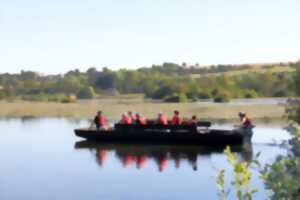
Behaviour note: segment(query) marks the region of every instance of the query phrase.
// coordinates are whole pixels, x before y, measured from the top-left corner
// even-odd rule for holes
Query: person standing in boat
[[[236,128],[249,128],[253,127],[252,123],[250,118],[248,117],[247,116],[245,112],[239,112],[238,115],[240,120],[240,124],[235,125]]]
[[[180,111],[176,110],[175,109],[173,117],[171,121],[172,125],[180,125],[181,124],[181,120],[179,116],[179,112]]]
[[[158,116],[158,124],[167,125],[168,125],[168,123],[167,118],[162,114],[164,113],[159,113]]]
[[[106,120],[102,113],[102,111],[98,111],[97,114],[94,119],[94,122],[96,126],[96,129],[99,130],[104,129],[104,128],[106,124]]]
[[[136,124],[145,125],[146,125],[146,120],[138,113],[136,113],[135,120]]]
[[[236,131],[244,135],[243,144],[243,148],[245,152],[250,152],[252,151],[252,147],[251,140],[253,134],[252,130],[254,127],[254,126],[251,121],[249,117],[247,117],[246,113],[242,112],[239,112],[238,117],[239,115],[240,123],[240,124],[234,126],[237,128]]]

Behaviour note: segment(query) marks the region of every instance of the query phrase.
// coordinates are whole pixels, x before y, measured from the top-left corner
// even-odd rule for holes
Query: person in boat
[[[197,119],[196,115],[193,115],[191,119],[188,124],[191,125],[197,125]]]
[[[135,118],[135,120],[136,124],[145,125],[146,125],[146,120],[138,113],[136,113]]]
[[[127,115],[125,114],[127,113],[123,113],[121,119],[120,123],[123,124],[132,124],[132,119]]]
[[[179,112],[180,111],[176,110],[175,109],[173,117],[171,121],[172,125],[180,125],[181,124],[181,120],[179,116]]]
[[[131,121],[134,122],[136,121],[136,116],[131,112],[133,111],[128,111],[127,114],[128,117],[131,118]]]
[[[239,112],[238,114],[240,121],[240,123],[234,126],[237,128],[249,128],[253,127],[252,123],[249,117],[248,118],[245,112]]]
[[[159,113],[158,116],[158,124],[167,125],[168,125],[168,123],[167,118],[162,114],[164,113]]]
[[[97,114],[94,119],[94,124],[96,125],[96,129],[99,130],[104,129],[106,124],[106,120],[102,113],[102,111],[98,111]]]

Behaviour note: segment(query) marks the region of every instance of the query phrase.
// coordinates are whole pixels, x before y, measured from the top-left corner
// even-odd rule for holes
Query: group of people
[[[122,124],[138,124],[145,125],[147,123],[145,118],[144,118],[138,113],[133,114],[131,111],[126,112],[128,113],[123,113],[121,117],[121,119],[119,123]]]
[[[178,110],[174,110],[174,114],[170,121],[167,118],[162,112],[158,113],[157,119],[153,121],[152,119],[152,123],[164,125],[175,125],[188,124],[192,125],[197,123],[197,118],[194,114],[190,120],[182,120],[182,119]],[[121,124],[136,124],[145,125],[151,120],[146,120],[142,115],[138,113],[134,113],[130,111],[126,112],[128,113],[123,113],[119,122]],[[107,130],[111,128],[108,124],[106,118],[103,116],[102,111],[98,111],[98,112],[93,121],[96,126],[97,129]]]
[[[182,119],[178,110],[174,110],[174,114],[170,121],[167,118],[163,113],[159,112],[156,120],[154,120],[155,125],[156,124],[167,125],[179,125],[183,124],[188,125],[196,125],[198,120],[195,114],[188,120],[182,120]],[[123,113],[119,122],[121,124],[135,124],[146,125],[148,122],[143,116],[138,113],[133,114],[131,111],[126,112],[128,113]],[[98,112],[93,121],[96,126],[97,130],[108,130],[112,128],[108,124],[106,118],[103,116],[102,111],[98,111]],[[234,126],[237,128],[246,128],[253,125],[252,124],[251,119],[247,117],[246,113],[242,112],[239,112],[238,117],[239,115],[240,123]]]

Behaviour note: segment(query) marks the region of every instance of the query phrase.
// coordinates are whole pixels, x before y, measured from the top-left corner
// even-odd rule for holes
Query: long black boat
[[[193,125],[168,125],[150,124],[144,125],[132,124],[128,125],[122,124],[116,124],[112,130],[81,129],[75,129],[76,136],[90,140],[106,142],[133,143],[167,144],[198,144],[216,146],[223,145],[242,144],[246,142],[250,142],[252,135],[252,128],[243,128],[230,130],[212,129],[209,128],[211,124],[210,122],[200,122]]]

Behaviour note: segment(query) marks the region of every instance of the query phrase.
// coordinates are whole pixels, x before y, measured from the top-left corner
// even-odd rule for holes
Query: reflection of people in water
[[[180,157],[175,157],[174,160],[175,164],[175,168],[178,169],[179,169],[180,165]]]
[[[100,166],[102,166],[103,165],[105,160],[106,160],[106,151],[101,149],[100,148],[97,152],[97,159]]]
[[[164,171],[164,170],[167,166],[167,161],[168,163],[167,158],[163,157],[159,158],[158,159],[159,170],[160,172]]]
[[[241,154],[241,158],[242,156],[243,161],[249,162],[252,161],[253,157],[253,150],[252,143],[247,143],[249,144],[243,145],[242,149],[243,147]]]
[[[143,168],[146,162],[147,158],[147,156],[145,155],[140,155],[142,156],[138,156],[136,162],[137,168],[139,169]]]
[[[87,148],[96,150],[96,155],[97,162],[100,166],[104,166],[108,151],[115,151],[114,155],[118,158],[121,164],[126,168],[132,166],[136,167],[136,169],[143,169],[148,162],[148,160],[154,160],[157,165],[158,171],[161,172],[165,171],[167,167],[169,161],[174,163],[177,170],[182,164],[183,160],[186,168],[186,160],[193,170],[197,170],[198,156],[207,156],[211,154],[210,149],[204,149],[200,147],[186,147],[168,146],[146,145],[131,145],[101,144],[97,146],[92,142],[89,147],[86,141],[84,142],[77,142],[76,146],[79,146],[76,148]],[[250,144],[249,148],[245,149],[243,146],[232,146],[232,152],[236,152],[239,160],[247,161],[251,161],[252,157],[252,145]],[[215,151],[221,154],[222,150],[223,149]],[[211,151],[213,152],[216,150],[212,149]]]
[[[194,171],[197,171],[197,154],[195,153],[189,153],[191,154],[187,154],[188,160],[190,164],[191,164]]]
[[[122,161],[123,163],[123,165],[125,168],[128,167],[134,163],[136,159],[134,156],[130,155],[125,155],[125,156]]]

